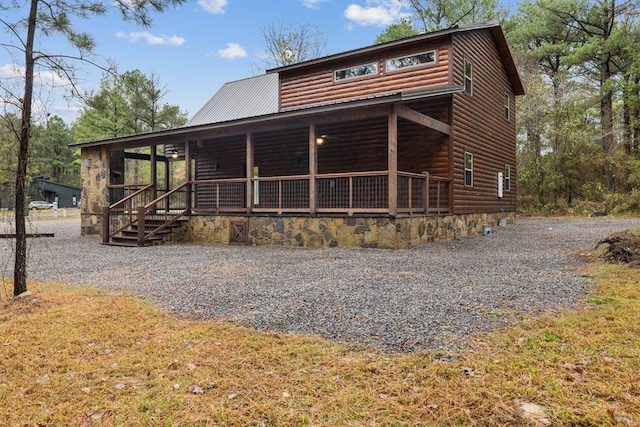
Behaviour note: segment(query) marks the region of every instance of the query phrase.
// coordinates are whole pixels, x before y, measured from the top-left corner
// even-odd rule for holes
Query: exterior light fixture
[[[174,159],[177,159],[179,154],[177,150],[173,150],[171,153],[171,157]]]
[[[323,144],[324,143],[324,139],[323,137],[320,137],[316,138],[316,144],[319,146]]]

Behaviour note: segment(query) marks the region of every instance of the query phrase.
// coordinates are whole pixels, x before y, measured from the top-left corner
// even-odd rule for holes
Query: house
[[[141,246],[171,234],[174,240],[221,243],[292,245],[310,247],[350,246],[400,248],[429,241],[481,233],[484,226],[515,220],[517,183],[515,173],[516,152],[515,97],[525,93],[500,25],[492,23],[461,26],[273,69],[262,75],[225,84],[183,128],[79,144],[82,154],[82,234],[101,235],[104,243],[130,241]],[[127,182],[126,166],[134,161],[149,164],[150,182]],[[149,147],[146,154],[139,147]]]
[[[27,199],[30,201],[42,200],[51,203],[57,202],[59,208],[74,208],[79,206],[80,202],[81,188],[76,186],[55,182],[48,179],[42,176],[34,176],[28,189]],[[15,197],[13,193],[13,183],[5,183],[0,186],[0,209],[14,209]]]
[[[57,206],[60,208],[77,208],[80,202],[81,189],[82,188],[66,184],[56,182],[49,180],[42,176],[34,177],[29,190],[29,196],[31,200],[43,200],[52,203],[57,202]]]

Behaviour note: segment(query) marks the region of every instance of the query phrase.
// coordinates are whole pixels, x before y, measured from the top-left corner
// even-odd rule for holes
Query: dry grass
[[[625,267],[596,264],[588,273],[599,284],[597,293],[589,297],[582,309],[524,321],[507,330],[474,339],[467,350],[457,354],[435,354],[385,355],[373,350],[340,345],[317,338],[260,332],[219,322],[178,320],[157,308],[131,296],[62,285],[30,284],[36,299],[0,300],[0,425],[62,426],[160,425],[173,426],[247,426],[340,425],[344,426],[465,425],[627,425],[640,423],[640,271]],[[537,420],[520,415],[515,399],[542,405],[547,410]]]

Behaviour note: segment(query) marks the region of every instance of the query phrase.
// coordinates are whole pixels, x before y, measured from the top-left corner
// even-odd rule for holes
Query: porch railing
[[[193,213],[249,213],[311,213],[309,174],[294,176],[257,177],[252,180],[252,200],[247,203],[247,182],[245,178],[194,181],[187,182],[168,192],[153,189],[152,185],[141,186],[134,191],[134,186],[113,186],[109,190],[129,192],[123,199],[104,209],[103,238],[106,243],[117,233],[137,223],[139,245],[159,233],[181,217]],[[377,214],[389,213],[389,176],[388,171],[316,174],[316,213]],[[397,214],[442,214],[450,212],[449,193],[451,182],[449,178],[436,177],[427,173],[419,174],[398,171]],[[159,225],[151,230],[150,222],[155,219]],[[163,192],[159,198],[151,198]]]
[[[137,184],[126,186],[114,185],[109,187],[109,192],[111,197],[128,194],[103,210],[103,220],[102,224],[103,230],[102,236],[103,242],[108,243],[111,238],[123,230],[128,228],[137,222],[137,208],[145,205],[154,199],[154,188],[152,184]]]
[[[387,213],[389,209],[388,171],[378,171],[376,172],[364,172],[325,174],[316,175],[316,204],[318,213]],[[281,176],[253,178],[253,212],[306,213],[310,212],[309,187],[309,175]],[[448,196],[450,179],[431,176],[427,173],[421,174],[398,172],[398,213],[407,214],[434,214],[447,213],[449,209]]]
[[[295,213],[310,213],[309,183],[310,175],[300,175],[296,176],[257,177],[253,179],[253,193],[252,210],[255,212],[263,212],[268,213],[275,212],[280,214],[284,212]]]
[[[450,178],[439,177],[433,176],[429,176],[427,201],[428,199],[428,207],[427,214],[445,214],[450,212],[449,199],[449,194],[451,182]]]
[[[191,204],[192,210],[199,212],[246,212],[246,179],[224,179],[222,180],[200,180],[191,182],[192,195]]]

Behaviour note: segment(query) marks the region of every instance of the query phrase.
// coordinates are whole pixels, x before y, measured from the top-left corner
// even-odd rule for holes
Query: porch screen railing
[[[246,179],[227,179],[225,180],[206,180],[194,181],[191,183],[192,195],[193,196],[191,204],[192,210],[199,212],[242,212],[246,211]]]
[[[336,213],[345,212],[350,213],[383,213],[388,211],[388,172],[379,172],[354,173],[332,174],[317,175],[317,212]]]
[[[398,212],[412,214],[421,213],[425,213],[425,209],[428,205],[427,193],[426,189],[428,188],[429,178],[428,174],[416,174],[404,172],[398,172]]]
[[[428,214],[444,214],[449,213],[450,209],[449,202],[449,192],[451,183],[451,179],[447,178],[432,176],[430,174],[428,187],[429,189],[427,200],[428,200]]]
[[[309,175],[302,175],[300,176],[290,176],[274,177],[254,178],[253,183],[253,211],[258,212],[300,212],[302,213],[310,211],[309,186]]]

